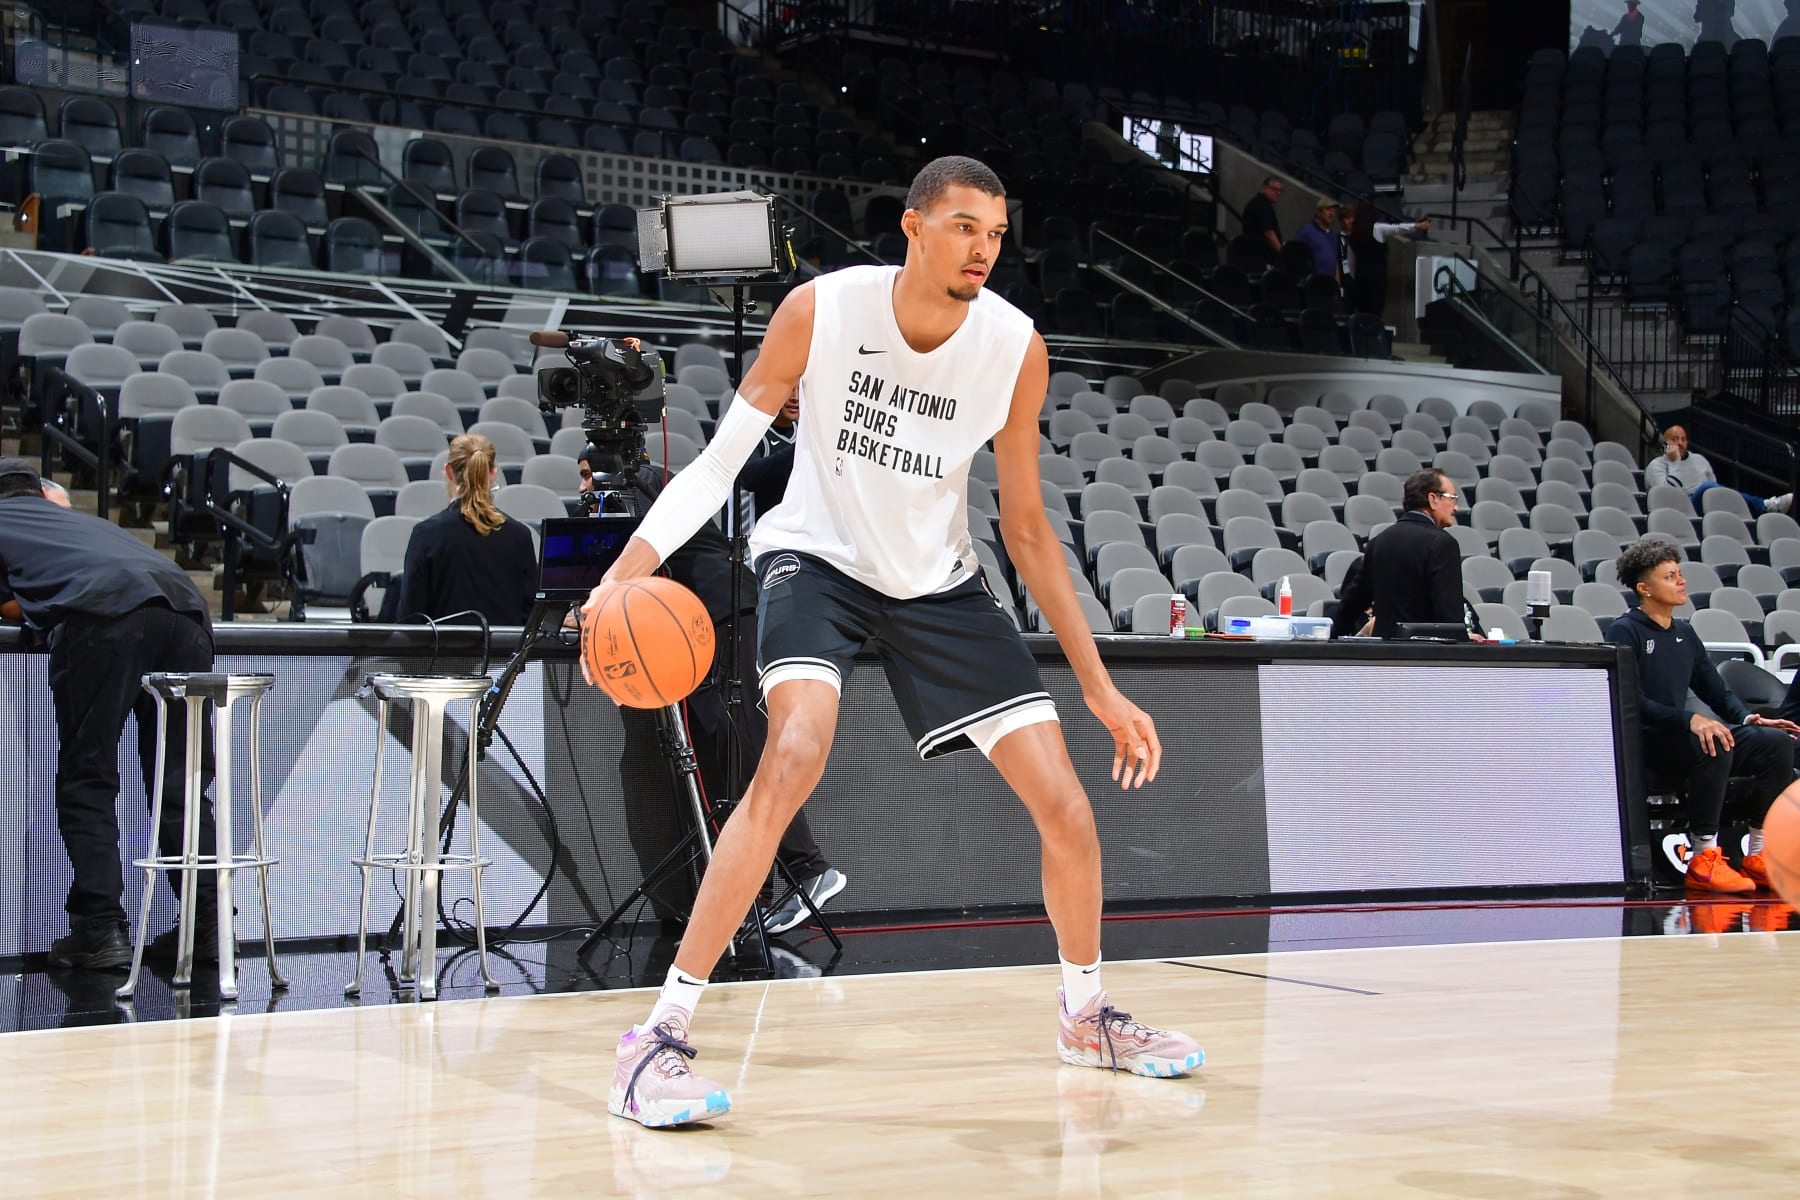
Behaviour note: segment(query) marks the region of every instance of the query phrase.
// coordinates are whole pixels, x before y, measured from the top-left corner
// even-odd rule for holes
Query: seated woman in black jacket
[[[464,433],[452,441],[445,474],[452,504],[414,527],[404,560],[399,609],[403,622],[425,616],[435,620],[469,610],[481,613],[492,625],[522,625],[530,613],[537,585],[537,554],[530,532],[521,522],[510,520],[493,505],[493,485],[498,476],[495,447],[487,437]]]

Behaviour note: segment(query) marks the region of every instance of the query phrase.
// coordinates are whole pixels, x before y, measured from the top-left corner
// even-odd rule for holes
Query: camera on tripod
[[[539,409],[548,415],[566,408],[581,406],[582,428],[589,441],[583,453],[594,476],[580,498],[587,511],[629,511],[630,473],[645,461],[645,433],[663,418],[665,399],[662,362],[656,351],[645,352],[637,338],[615,339],[556,331],[538,331],[529,335],[532,345],[564,350],[572,366],[541,369],[537,374]]]

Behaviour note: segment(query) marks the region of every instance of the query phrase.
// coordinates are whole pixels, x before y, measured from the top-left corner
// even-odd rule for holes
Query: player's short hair
[[[1659,537],[1647,537],[1635,542],[1623,550],[1616,560],[1615,565],[1620,585],[1633,591],[1644,576],[1665,562],[1680,562],[1681,552],[1674,543]]]
[[[1402,511],[1425,511],[1429,506],[1429,497],[1432,492],[1441,490],[1441,482],[1445,477],[1441,470],[1431,467],[1417,469],[1403,483]]]
[[[37,466],[27,459],[14,457],[0,458],[0,499],[24,495],[42,495],[42,481]]]
[[[1004,186],[996,173],[984,163],[966,156],[943,156],[928,162],[914,177],[905,201],[906,208],[923,212],[939,200],[947,189],[953,186],[971,187],[992,196],[1005,196]]]

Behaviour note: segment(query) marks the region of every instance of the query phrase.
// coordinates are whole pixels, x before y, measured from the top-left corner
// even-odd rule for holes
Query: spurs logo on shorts
[[[800,571],[801,565],[799,558],[792,554],[779,554],[771,561],[761,586],[766,590],[770,589],[792,577]]]

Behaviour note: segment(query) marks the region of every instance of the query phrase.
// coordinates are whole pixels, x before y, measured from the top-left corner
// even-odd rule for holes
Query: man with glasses
[[[1395,523],[1369,541],[1362,562],[1362,569],[1351,577],[1340,596],[1336,630],[1359,627],[1364,613],[1373,605],[1375,637],[1394,638],[1401,623],[1465,624],[1459,547],[1447,530],[1455,521],[1460,498],[1454,484],[1440,471],[1427,467],[1411,474],[1403,486],[1403,513]]]
[[[1263,182],[1260,190],[1244,204],[1241,217],[1244,235],[1262,248],[1269,264],[1278,261],[1282,242],[1275,204],[1279,201],[1284,189],[1283,179],[1270,175]]]
[[[1753,714],[1721,679],[1700,639],[1689,624],[1672,614],[1689,599],[1676,544],[1653,536],[1628,546],[1615,561],[1620,584],[1633,590],[1640,603],[1613,622],[1606,640],[1629,649],[1635,661],[1643,757],[1647,766],[1666,781],[1687,783],[1684,810],[1690,851],[1684,880],[1689,890],[1743,895],[1770,884],[1763,856],[1762,818],[1782,791],[1800,788],[1794,777],[1794,741],[1800,724]],[[1729,778],[1733,774],[1754,776],[1749,813],[1749,845],[1739,867],[1734,868],[1719,846],[1719,826]],[[1687,711],[1689,689],[1717,714],[1717,718]]]

